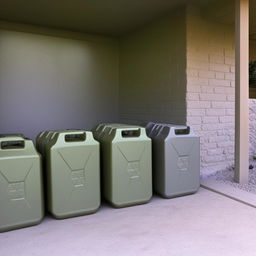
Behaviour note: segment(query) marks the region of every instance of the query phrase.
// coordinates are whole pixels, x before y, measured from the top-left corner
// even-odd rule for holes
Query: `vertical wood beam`
[[[236,66],[235,87],[235,181],[244,184],[248,183],[249,165],[249,97],[249,73],[248,69],[249,63],[249,0],[236,0],[236,37],[235,56],[236,60],[235,62]]]

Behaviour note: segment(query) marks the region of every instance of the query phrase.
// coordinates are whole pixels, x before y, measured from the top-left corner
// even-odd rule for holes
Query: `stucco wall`
[[[117,121],[118,117],[118,44],[117,40],[94,36],[81,35],[74,33],[65,33],[58,31],[44,29],[45,36],[39,28],[28,28],[31,33],[10,31],[1,28],[0,32],[0,133],[23,133],[27,136],[34,137],[40,130],[53,129],[77,128],[90,129],[98,122]],[[15,29],[19,30],[20,26],[18,25]]]
[[[188,8],[187,23],[187,121],[201,137],[201,174],[206,175],[221,170],[234,163],[234,126],[235,74],[234,27],[210,21],[202,17],[198,10]]]
[[[186,37],[185,28],[185,8],[172,13],[166,18],[145,27],[120,39],[120,85],[119,89],[120,117],[123,122],[132,122],[139,123],[147,121],[172,122],[178,124],[185,124],[186,120],[186,105],[185,101],[186,89],[186,60],[185,41]]]

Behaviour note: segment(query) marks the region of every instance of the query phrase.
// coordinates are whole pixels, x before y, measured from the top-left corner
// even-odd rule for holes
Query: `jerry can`
[[[80,130],[67,130],[65,131],[51,131],[43,135],[44,138],[39,144],[41,143],[41,147],[45,160],[47,191],[47,204],[49,212],[56,218],[65,218],[88,214],[96,212],[100,205],[100,173],[99,144],[93,137],[91,132]]]
[[[94,129],[95,136],[101,142],[102,172],[103,196],[115,207],[122,207],[146,203],[152,198],[152,177],[151,154],[151,140],[146,136],[145,128],[137,126],[118,124],[104,124],[98,126]],[[98,135],[96,131],[100,131]]]
[[[43,199],[42,184],[41,161],[41,157],[37,152],[32,141],[33,140],[26,139],[22,136],[16,135],[5,135],[0,137],[0,230],[1,232],[33,225],[40,223],[44,214]]]
[[[152,139],[153,157],[153,163],[154,189],[157,193],[166,198],[170,198],[194,193],[199,189],[200,183],[200,139],[189,126],[167,124],[155,123],[150,122],[146,126],[147,134]]]

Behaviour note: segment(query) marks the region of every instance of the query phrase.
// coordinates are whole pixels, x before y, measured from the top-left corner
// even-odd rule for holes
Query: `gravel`
[[[225,170],[215,173],[215,174],[207,177],[211,178],[215,178],[219,182],[231,185],[236,188],[250,192],[256,194],[256,161],[252,161],[251,163],[250,161],[249,174],[249,180],[248,184],[239,184],[235,182],[234,181],[234,167],[230,167]]]

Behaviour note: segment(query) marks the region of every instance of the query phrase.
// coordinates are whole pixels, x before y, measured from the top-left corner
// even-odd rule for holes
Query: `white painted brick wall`
[[[234,163],[234,97],[235,93],[234,84],[234,67],[235,63],[234,54],[234,29],[230,26],[211,22],[201,18],[199,13],[194,10],[188,10],[187,23],[187,94],[186,98],[187,102],[187,121],[201,137],[201,175],[207,175],[216,171],[221,170]],[[255,117],[256,115],[256,107],[255,109]]]

